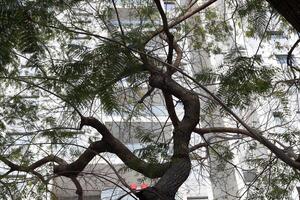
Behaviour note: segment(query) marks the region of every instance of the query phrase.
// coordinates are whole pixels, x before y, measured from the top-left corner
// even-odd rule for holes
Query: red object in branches
[[[149,187],[146,183],[142,183],[141,185],[141,189],[145,189]]]
[[[130,187],[132,190],[136,190],[137,188],[137,184],[136,183],[132,183],[131,185],[130,183]]]

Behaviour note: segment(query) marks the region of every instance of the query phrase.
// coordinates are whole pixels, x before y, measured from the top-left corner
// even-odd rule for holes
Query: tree
[[[140,199],[174,199],[179,188],[187,179],[192,168],[190,156],[197,149],[205,149],[208,155],[198,160],[204,165],[214,153],[221,161],[230,163],[233,158],[233,152],[246,142],[248,148],[256,149],[253,140],[267,147],[266,158],[250,157],[248,161],[262,170],[253,186],[257,183],[264,184],[273,189],[249,193],[258,199],[259,195],[280,199],[288,191],[281,189],[298,180],[300,165],[298,161],[299,128],[290,114],[288,91],[299,90],[299,69],[291,57],[297,43],[292,47],[287,57],[288,67],[281,69],[265,65],[257,55],[263,42],[267,43],[269,27],[277,23],[284,32],[293,32],[284,19],[266,2],[257,0],[243,1],[226,1],[221,11],[217,0],[210,0],[203,3],[189,1],[184,5],[177,5],[178,13],[166,12],[159,0],[141,2],[138,7],[133,1],[87,1],[71,0],[50,2],[41,0],[31,1],[21,1],[3,0],[0,5],[1,21],[0,51],[1,93],[2,129],[1,148],[4,153],[0,158],[6,170],[1,176],[3,198],[8,198],[10,191],[19,187],[17,181],[11,182],[9,175],[15,172],[24,172],[32,175],[26,182],[26,190],[31,190],[30,195],[40,190],[44,192],[53,176],[64,176],[70,178],[77,187],[77,194],[82,200],[82,189],[77,178],[86,166],[101,153],[108,152],[115,154],[130,168],[152,179],[159,178],[155,185],[139,192],[131,191]],[[162,160],[151,159],[148,154],[137,154],[131,151],[115,137],[100,119],[100,112],[104,111],[108,115],[120,115],[129,120],[142,115],[155,103],[151,100],[154,95],[161,95],[174,130],[170,140],[159,144],[145,138],[150,134],[141,132],[140,139],[148,144],[146,151],[159,151]],[[225,46],[223,41],[232,41],[232,47],[225,57],[226,62],[217,69],[201,63],[200,55],[218,55]],[[239,45],[238,35],[244,35],[261,41],[256,52],[246,56]],[[253,128],[249,121],[249,112],[253,111],[255,106],[272,115]],[[74,138],[88,138],[79,133],[91,131],[88,127],[93,128],[101,135],[101,139],[89,138],[90,144],[85,147],[79,143],[74,143]],[[119,2],[131,8],[131,15],[139,21],[125,24],[122,20],[122,13],[116,8]],[[235,121],[221,127],[211,125],[207,127],[200,123],[200,118],[210,122],[229,119]],[[270,185],[265,171],[271,169],[270,165],[275,165],[274,184]],[[202,142],[190,147],[190,138],[194,132],[202,137]],[[169,149],[172,142],[174,151],[171,156],[161,154],[163,150]],[[285,123],[275,126],[268,124],[277,117]],[[287,15],[286,19],[298,30],[298,21],[290,19]],[[64,158],[60,148],[72,155],[72,159]],[[236,147],[231,147],[222,140],[228,141],[232,140],[236,141]],[[191,72],[193,65],[200,66],[196,74]],[[266,110],[265,105],[269,102],[276,102]],[[82,42],[73,42],[73,38],[81,38]],[[288,165],[289,175],[282,173]],[[180,115],[179,105],[183,105],[182,117]],[[191,54],[195,57],[196,64],[190,60]],[[139,99],[136,98],[141,91],[143,95]],[[36,95],[39,100],[29,100]],[[268,1],[277,8],[275,1]],[[218,15],[218,11],[224,12],[222,17]],[[246,118],[241,117],[243,113],[247,113]],[[272,112],[276,106],[278,111]]]

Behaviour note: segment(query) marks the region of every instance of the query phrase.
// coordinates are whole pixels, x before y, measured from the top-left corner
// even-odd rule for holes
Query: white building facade
[[[204,158],[207,156],[205,150],[201,149],[191,156],[193,160],[193,169],[188,179],[182,186],[178,192],[177,199],[190,200],[221,200],[248,199],[247,191],[257,178],[258,172],[246,163],[241,162],[249,156],[249,152],[246,146],[241,145],[238,149],[234,148],[230,151],[239,154],[227,162],[220,160],[220,155],[213,155],[213,149],[208,158]],[[227,43],[222,45],[221,51],[216,53],[208,52],[204,50],[199,50],[193,46],[193,39],[184,39],[181,44],[183,50],[189,50],[184,61],[185,71],[193,75],[204,71],[208,69],[213,71],[222,65],[226,65],[226,56],[236,48],[237,53],[247,57],[257,56],[261,60],[263,65],[278,66],[282,68],[286,68],[287,53],[298,35],[282,31],[279,24],[271,24],[266,28],[265,35],[269,40],[263,41],[259,39],[248,38],[243,35],[241,30],[236,30],[235,35],[228,39]],[[160,93],[156,92],[149,101],[145,101],[147,109],[142,112],[143,116],[132,117],[129,121],[125,121],[130,114],[122,115],[115,114],[110,117],[104,114],[100,116],[102,121],[108,126],[116,138],[120,139],[124,143],[132,150],[137,152],[144,147],[136,137],[140,139],[145,132],[155,133],[152,139],[156,138],[163,143],[171,139],[172,131],[172,127]],[[135,4],[128,4],[116,1],[118,16],[113,12],[111,22],[112,27],[118,27],[120,22],[124,28],[123,32],[142,23],[147,23],[147,19],[138,19]],[[266,112],[270,112],[274,115],[283,111],[276,107],[276,101],[273,105],[269,104],[268,107],[257,109],[255,104],[247,112],[239,111],[244,117],[247,122],[255,127],[259,127],[265,125],[271,127],[276,126],[270,118],[266,119]],[[117,181],[115,185],[107,183],[103,183],[101,187],[89,188],[95,190],[101,199],[117,199],[125,193],[117,186],[121,182]],[[227,125],[231,126],[236,123],[221,117],[220,113],[216,112],[212,116],[206,117],[201,121],[201,127],[218,127]],[[136,184],[139,186],[144,183],[151,186],[156,181],[147,179],[140,174],[126,171],[119,174],[128,177],[124,179],[129,184]],[[176,15],[178,8],[184,6],[187,1],[161,1],[168,16]],[[294,119],[299,113],[299,97],[297,92],[291,95],[290,102],[293,112],[290,117]],[[141,99],[148,89],[146,88],[140,91],[121,95],[121,100],[131,98],[134,100]],[[165,50],[159,43],[164,43],[158,39],[149,48],[159,47],[155,52],[156,56],[162,58],[166,57]],[[95,165],[94,169],[87,168],[87,172],[100,173],[99,166],[108,167],[106,161],[101,161],[97,160],[97,164],[92,164],[88,167]],[[114,166],[119,170],[122,161],[115,156],[111,155],[104,156]],[[253,151],[256,156],[263,156],[269,152],[262,146]],[[220,1],[213,6],[215,10],[225,13],[224,2]],[[191,141],[191,145],[195,145],[204,140],[197,135],[193,135]],[[216,139],[212,133],[205,138],[208,140],[212,139],[216,143],[222,141],[222,137]],[[75,194],[64,193],[61,191],[57,193],[64,199],[68,199],[69,194],[75,198]],[[235,140],[229,140],[221,143],[222,145],[229,146],[234,145]],[[218,91],[218,86],[207,86],[211,91]],[[297,199],[298,195],[295,188],[291,198]],[[93,181],[88,187],[95,185],[99,186],[97,181]],[[170,147],[165,153],[171,155],[172,151]],[[150,138],[144,138],[146,142],[152,142]],[[158,19],[154,19],[153,23],[160,23]],[[124,199],[135,199],[129,195]],[[178,109],[179,116],[182,111],[182,107]],[[209,39],[203,43],[209,43],[213,41]],[[294,57],[295,64],[299,58]],[[203,11],[195,17],[203,15]],[[276,45],[281,47],[273,50]],[[87,196],[91,193],[87,190]],[[203,108],[206,103],[202,102]],[[190,19],[190,23],[195,23]],[[176,33],[177,29],[172,30]],[[276,116],[273,117],[276,122]]]
[[[179,190],[175,200],[221,200],[252,199],[247,194],[250,187],[254,184],[262,169],[256,169],[244,160],[256,158],[267,159],[270,152],[260,144],[256,145],[254,150],[249,150],[249,145],[253,140],[230,134],[217,135],[212,133],[202,137],[197,134],[192,134],[190,145],[192,147],[200,143],[210,143],[206,148],[201,147],[191,153],[192,169],[189,177]],[[156,90],[141,103],[138,103],[149,89],[146,83],[142,83],[136,88],[127,83],[121,83],[119,91],[115,94],[117,102],[127,109],[123,112],[105,113],[101,107],[101,102],[95,101],[85,113],[96,117],[107,126],[111,133],[137,155],[144,157],[147,161],[163,163],[172,156],[172,135],[173,127],[168,115],[161,91]],[[226,59],[230,53],[234,52],[245,57],[258,57],[263,65],[270,66],[278,66],[283,71],[288,71],[287,60],[289,50],[297,39],[297,35],[287,30],[283,31],[280,24],[269,24],[262,38],[269,38],[265,40],[244,37],[242,27],[237,28],[232,36],[228,38],[218,51],[208,50],[211,43],[221,43],[213,37],[204,37],[200,49],[194,42],[200,38],[192,34],[181,38],[176,38],[180,47],[184,53],[181,66],[185,72],[193,76],[209,71],[214,72],[226,72]],[[66,24],[82,26],[90,32],[76,33],[74,37],[67,42],[74,45],[82,45],[93,48],[97,46],[96,40],[91,33],[99,31],[103,37],[110,38],[115,31],[145,35],[147,31],[151,32],[154,25],[161,25],[160,18],[149,13],[150,17],[141,16],[139,12],[147,11],[139,8],[139,4],[149,4],[153,1],[138,1],[129,3],[120,0],[116,2],[115,9],[112,5],[109,13],[101,13],[102,8],[96,1],[78,5],[77,11],[67,18],[65,13],[60,14],[61,20]],[[93,159],[78,178],[83,188],[84,199],[95,200],[121,199],[130,200],[135,198],[128,190],[127,186],[137,187],[138,191],[143,186],[153,186],[157,180],[151,180],[136,172],[127,168],[117,156],[109,153],[104,153]],[[235,110],[251,126],[268,130],[275,134],[280,134],[286,130],[285,123],[289,123],[290,127],[300,128],[300,97],[299,87],[291,85],[289,98],[286,104],[289,108],[290,114],[286,117],[286,121],[282,121],[282,116],[286,112],[284,107],[275,100],[267,100],[258,96],[258,103],[251,104],[247,110]],[[201,101],[200,128],[223,127],[223,126],[234,127],[240,125],[235,120],[223,114],[221,110],[214,110],[209,113],[209,96],[202,90],[194,87],[191,82],[180,75],[174,78],[184,86],[199,93]],[[51,190],[58,199],[65,200],[77,199],[76,188],[73,182],[65,177],[55,177],[51,183]],[[165,61],[167,53],[166,43],[159,37],[155,37],[148,43],[149,54]],[[174,16],[190,2],[185,0],[160,0],[169,20]],[[81,131],[86,135],[77,135],[76,146],[87,146],[92,141],[102,139],[99,134],[89,128],[85,128]],[[224,13],[224,19],[217,19],[215,23],[220,23],[224,20],[229,20],[232,13],[228,11],[224,1],[218,1],[210,8],[215,12]],[[208,19],[204,10],[187,20],[187,29],[193,32],[193,28],[188,26],[198,26],[200,22]],[[275,81],[284,80],[288,81],[300,76],[289,71]],[[175,98],[176,110],[180,119],[183,114],[183,104]],[[184,36],[184,27],[170,29],[175,36]],[[298,200],[297,185],[294,183],[290,198]],[[205,86],[217,94],[219,88],[217,84],[212,83]],[[59,146],[53,147],[48,143],[50,149],[58,154],[62,154]],[[100,23],[96,19],[101,17],[108,18],[107,24]],[[53,41],[53,55],[59,46],[58,41]],[[46,97],[39,97],[40,105],[47,104]],[[297,56],[293,56],[293,64],[297,65],[300,60]],[[195,1],[195,5],[202,5],[203,1]],[[65,116],[59,116],[60,121],[65,121]],[[295,146],[291,146],[293,151],[298,152]],[[241,138],[245,143],[236,143]],[[298,55],[299,51],[295,50],[294,55]],[[76,60],[76,55],[72,55],[72,59]],[[75,22],[68,21],[71,17]],[[233,26],[234,21],[228,23]],[[134,29],[138,31],[129,32]],[[290,145],[286,143],[280,145]]]

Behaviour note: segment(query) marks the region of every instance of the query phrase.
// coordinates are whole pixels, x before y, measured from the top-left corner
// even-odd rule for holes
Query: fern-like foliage
[[[136,149],[135,152],[139,157],[148,161],[149,162],[154,163],[158,163],[162,160],[167,161],[165,160],[170,160],[169,147],[169,145],[170,141],[159,141],[157,137],[154,137],[152,133],[146,130],[139,129],[136,134],[135,136],[141,143],[145,145],[145,146],[139,149]]]
[[[59,74],[61,79],[65,80],[72,83],[73,87],[67,87],[65,95],[67,99],[75,105],[81,105],[88,101],[92,100],[95,97],[99,97],[103,107],[106,111],[111,112],[118,108],[118,104],[117,97],[113,95],[118,87],[118,82],[144,70],[143,66],[139,62],[137,58],[125,47],[121,47],[117,44],[112,42],[107,42],[99,45],[94,49],[92,50],[85,48],[79,45],[73,45],[69,46],[68,53],[71,56],[77,56],[77,61],[72,61],[56,67],[54,71]]]
[[[244,108],[250,105],[252,100],[252,97],[256,95],[261,95],[266,93],[270,90],[272,86],[271,82],[275,71],[262,65],[260,58],[255,57],[233,56],[233,54],[228,56],[228,64],[220,67],[224,72],[220,74],[213,73],[212,70],[207,70],[200,74],[196,76],[199,81],[204,84],[210,83],[214,83],[218,82],[219,86],[216,94],[223,100],[228,107]],[[216,102],[211,101],[207,106],[208,111],[213,111],[217,106]]]
[[[240,17],[244,18],[248,23],[247,24],[247,29],[246,34],[248,37],[252,37],[256,36],[258,37],[262,37],[265,31],[265,28],[268,22],[268,17],[270,13],[270,8],[265,1],[255,0],[248,0],[240,3],[237,8],[237,13],[238,13]]]
[[[242,57],[243,56],[233,59],[233,64],[229,66],[229,70],[224,74],[220,77],[221,85],[218,92],[220,96],[225,97],[225,101],[229,107],[238,106],[243,108],[251,103],[251,95],[258,94],[263,94],[268,91],[272,87],[271,82],[274,71],[264,66],[260,66],[261,64],[260,60],[254,58]]]
[[[36,53],[40,54],[43,53],[44,49],[43,45],[50,39],[54,37],[57,30],[50,27],[53,26],[63,29],[62,25],[57,18],[57,10],[63,11],[62,1],[46,1],[42,0],[32,1],[4,0],[0,0],[0,46],[1,50],[0,55],[0,68],[4,69],[6,64],[18,64],[18,54],[29,54]],[[71,6],[79,1],[71,1],[70,4]]]

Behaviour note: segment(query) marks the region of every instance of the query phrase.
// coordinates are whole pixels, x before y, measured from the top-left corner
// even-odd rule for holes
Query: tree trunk
[[[185,181],[188,177],[191,169],[191,162],[189,156],[189,149],[188,147],[190,139],[191,134],[194,129],[199,121],[200,109],[200,105],[198,97],[195,93],[186,89],[176,82],[169,76],[161,73],[153,74],[150,78],[150,85],[175,96],[183,102],[184,108],[184,116],[182,120],[176,125],[173,133],[174,147],[174,152],[171,163],[170,167],[154,187],[149,188],[138,193],[137,196],[142,200],[174,200],[177,192],[179,188]]]
[[[158,182],[155,186],[142,191],[136,196],[138,196],[140,200],[174,200],[177,192],[179,188],[185,181],[188,177],[191,169],[191,163],[189,158],[177,158],[179,159],[174,159],[170,168]]]

